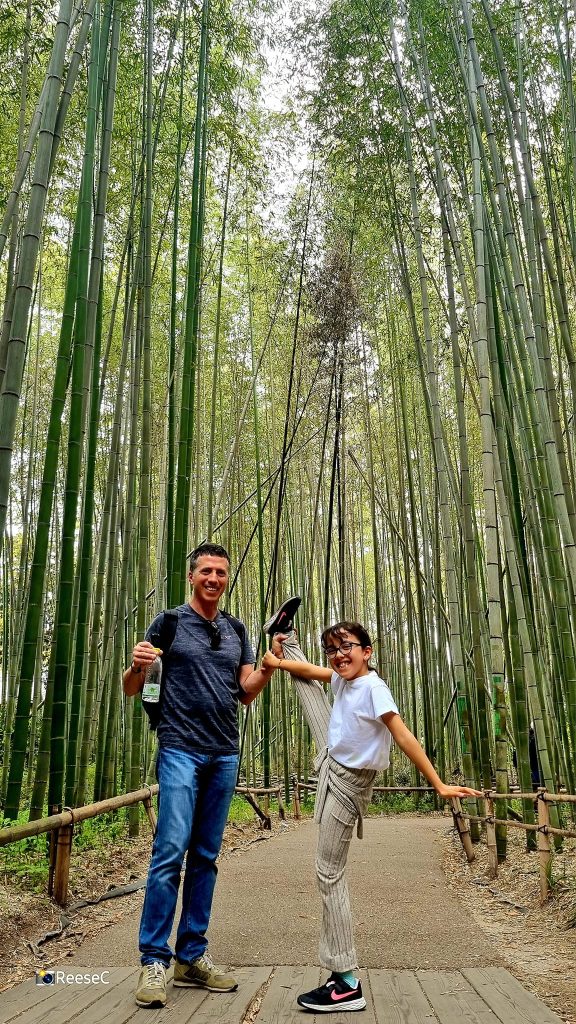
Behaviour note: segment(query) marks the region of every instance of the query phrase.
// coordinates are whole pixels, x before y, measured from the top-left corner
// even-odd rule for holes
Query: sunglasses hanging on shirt
[[[206,621],[205,625],[209,635],[210,643],[210,648],[217,651],[220,647],[221,641],[221,634],[220,627],[214,621]]]

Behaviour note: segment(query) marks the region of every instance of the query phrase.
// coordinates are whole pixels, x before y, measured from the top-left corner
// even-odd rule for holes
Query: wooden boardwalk
[[[144,1024],[241,1024],[250,1009],[250,1024],[295,1024],[329,1018],[334,1024],[349,1024],[355,1015],[351,1013],[312,1014],[301,1010],[295,1001],[297,995],[316,986],[326,973],[318,968],[282,967],[245,967],[234,970],[240,984],[236,993],[216,995],[197,989],[168,988],[168,1005],[161,1010],[141,1009],[135,1006],[133,993],[138,973],[137,969],[121,968],[110,971],[108,984],[72,984],[38,985],[31,979],[0,995],[0,1024],[124,1024],[135,1021]],[[398,971],[371,969],[360,972],[367,1008],[357,1016],[363,1024],[561,1024],[561,1019],[521,985],[509,972],[501,967],[455,971]]]

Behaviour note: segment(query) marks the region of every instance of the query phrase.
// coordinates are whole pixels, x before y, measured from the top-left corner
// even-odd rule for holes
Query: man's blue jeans
[[[173,923],[184,855],[187,854],[183,888],[182,911],[177,934],[175,953],[180,963],[190,963],[202,955],[207,947],[206,931],[208,926],[217,872],[216,859],[219,853],[230,803],[236,783],[238,766],[238,755],[213,755],[162,748],[158,752],[157,769],[159,796],[157,831],[154,839],[140,928],[139,944],[142,965],[158,961],[168,966],[173,955],[168,943]]]

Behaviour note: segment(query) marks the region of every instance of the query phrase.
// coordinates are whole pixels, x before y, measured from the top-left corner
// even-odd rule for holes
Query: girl
[[[273,636],[272,650],[265,653],[262,664],[267,669],[281,669],[302,680],[317,680],[331,683],[334,699],[328,727],[327,747],[320,751],[315,763],[319,775],[314,818],[319,824],[316,870],[323,908],[319,953],[321,964],[332,972],[325,984],[298,997],[297,1003],[306,1010],[316,1012],[334,1012],[363,1010],[367,1004],[356,976],[357,963],[345,867],[355,824],[361,837],[363,816],[370,801],[375,776],[388,767],[392,737],[443,799],[483,795],[476,790],[460,786],[448,786],[441,780],[420,744],[404,723],[387,685],[370,665],[372,647],[369,635],[360,623],[343,621],[326,629],[322,635],[322,647],[331,667],[325,668],[308,663],[295,643],[295,634]]]

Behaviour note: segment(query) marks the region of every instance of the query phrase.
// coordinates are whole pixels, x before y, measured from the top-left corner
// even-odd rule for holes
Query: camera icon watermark
[[[110,970],[104,970],[99,972],[83,973],[68,973],[61,970],[57,970],[48,968],[43,968],[35,971],[35,984],[41,986],[45,985],[68,984],[85,985],[100,984],[109,985],[109,980]]]
[[[51,985],[55,984],[55,971],[48,969],[40,969],[35,972],[35,985]]]

